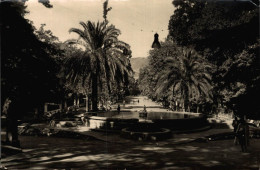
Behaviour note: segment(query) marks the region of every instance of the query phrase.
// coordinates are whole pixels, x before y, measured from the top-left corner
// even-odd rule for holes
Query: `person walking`
[[[249,127],[247,123],[246,122],[245,118],[243,119],[241,119],[240,123],[238,125],[236,132],[239,142],[239,143],[241,147],[242,152],[246,152],[247,151],[247,147],[249,144]]]

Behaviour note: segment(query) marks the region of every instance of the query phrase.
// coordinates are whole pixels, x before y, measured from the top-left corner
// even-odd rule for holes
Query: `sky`
[[[159,33],[159,40],[163,41],[166,37],[168,33],[168,24],[170,17],[174,11],[174,7],[172,4],[172,0],[109,0],[108,7],[112,7],[107,16],[110,23],[116,26],[121,32],[119,39],[127,43],[131,46],[133,58],[140,57],[147,57],[153,41],[155,32]],[[54,8],[46,8],[36,0],[31,0],[26,2],[28,13],[25,17],[33,22],[35,27],[39,28],[42,23],[46,24],[45,29],[50,29],[56,37],[57,37],[62,41],[72,38],[77,38],[77,34],[73,33],[69,34],[69,28],[82,28],[79,24],[80,21],[85,22],[89,20],[93,22],[102,21],[103,19],[103,2],[106,0],[52,0],[51,3]]]

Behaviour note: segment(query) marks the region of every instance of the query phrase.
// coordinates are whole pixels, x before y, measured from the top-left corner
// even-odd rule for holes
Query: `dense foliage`
[[[50,32],[46,32],[42,29],[36,32],[30,21],[25,19],[24,16],[27,12],[26,7],[23,2],[8,1],[0,2],[1,22],[1,108],[2,112],[7,118],[6,125],[7,123],[7,142],[10,142],[14,145],[19,145],[17,129],[17,119],[21,119],[30,112],[34,112],[43,111],[43,106],[44,102],[58,102],[61,96],[60,93],[62,88],[57,77],[58,69],[59,68],[57,60],[53,58],[61,52],[52,38]]]
[[[169,21],[169,33],[168,38],[175,42],[169,48],[175,49],[178,46],[184,48],[189,48],[193,49],[205,59],[205,62],[210,63],[211,67],[210,71],[212,90],[212,104],[213,111],[218,112],[222,109],[227,112],[232,111],[236,114],[241,115],[247,115],[253,118],[259,117],[259,108],[255,99],[257,94],[259,94],[260,61],[259,56],[259,9],[251,3],[247,1],[241,2],[208,1],[186,0],[183,1],[175,0],[172,2],[176,9],[171,17]],[[155,73],[162,71],[157,68],[167,68],[166,60],[167,56],[159,54],[167,51],[164,44],[162,48],[153,50],[150,54],[150,63],[148,67],[144,68],[140,74],[140,78],[141,88],[144,94],[150,93],[152,98],[159,100],[154,94],[156,85],[159,79]],[[177,83],[179,79],[168,76],[165,80]],[[154,61],[151,53],[156,52],[159,63]],[[159,76],[164,77],[174,69],[173,68]],[[174,62],[173,60],[170,62],[178,65],[178,59]],[[178,58],[181,58],[181,54],[177,54]]]
[[[212,94],[211,89],[212,88],[211,83],[211,78],[210,71],[212,67],[206,60],[199,55],[193,50],[184,48],[180,50],[178,57],[174,58],[169,57],[164,59],[165,64],[164,65],[164,70],[158,73],[159,80],[157,86],[156,94],[160,96],[164,92],[170,92],[169,96],[172,100],[182,104],[185,110],[190,110],[191,103],[198,104],[203,100],[207,101],[211,101]]]
[[[177,106],[189,111],[193,108],[204,102],[211,102],[212,96],[211,76],[210,74],[213,67],[209,64],[205,58],[198,54],[192,49],[178,47],[178,46],[170,41],[162,43],[162,48],[158,49],[151,50],[149,58],[149,65],[140,71],[140,87],[143,93],[153,98],[154,100],[163,101],[165,105],[172,105],[176,108]]]
[[[12,136],[11,141],[17,141],[17,119],[23,118],[28,112],[43,113],[43,106],[45,102],[62,103],[67,107],[66,100],[72,96],[77,97],[82,94],[92,97],[93,110],[97,111],[97,105],[98,101],[103,103],[109,100],[111,96],[116,95],[129,93],[128,86],[135,82],[132,78],[132,69],[130,63],[131,51],[129,45],[116,39],[121,32],[112,25],[108,25],[107,12],[112,9],[107,7],[108,1],[104,2],[104,22],[93,23],[89,21],[80,23],[84,30],[73,28],[69,31],[79,34],[79,40],[72,40],[62,43],[54,36],[50,30],[44,30],[45,23],[37,30],[34,27],[32,22],[24,18],[26,11],[25,1],[20,2],[10,1],[5,1],[0,3],[1,19],[1,100],[1,108],[3,112],[7,117],[7,133],[12,133],[6,137]],[[38,1],[48,8],[53,7],[48,1]],[[71,44],[77,44],[77,47]]]
[[[144,95],[146,95],[154,100],[157,98],[156,93],[156,88],[155,88],[159,78],[158,73],[164,70],[164,66],[165,62],[164,59],[167,57],[176,58],[178,55],[178,51],[176,45],[171,41],[161,42],[161,48],[159,49],[156,48],[150,51],[150,55],[148,56],[149,62],[148,66],[141,69],[140,68],[139,81],[140,89]]]
[[[116,29],[114,25],[110,25],[105,21],[96,24],[89,21],[85,23],[80,21],[80,24],[83,28],[83,30],[75,28],[70,29],[70,31],[78,34],[80,39],[74,40],[70,40],[66,43],[80,45],[84,48],[82,52],[73,55],[66,59],[65,63],[67,72],[65,74],[67,75],[68,79],[77,83],[77,81],[81,80],[83,84],[91,81],[91,89],[92,109],[96,111],[97,110],[98,96],[98,89],[102,92],[106,85],[108,93],[112,91],[116,91],[118,86],[120,88],[121,83],[125,84],[128,80],[128,78],[132,71],[129,58],[131,57],[130,45],[118,40],[117,36],[118,37],[120,33],[120,30]]]
[[[37,35],[35,35],[35,30],[31,23],[22,16],[26,13],[24,3],[6,2],[1,2],[1,42],[1,66],[2,64],[1,73],[1,99],[2,107],[8,99],[11,101],[9,109],[10,114],[17,116],[21,115],[26,112],[31,111],[36,107],[39,107],[43,102],[57,99],[58,85],[56,74],[57,63],[53,60],[52,56],[58,53],[57,49],[53,44],[41,41]]]

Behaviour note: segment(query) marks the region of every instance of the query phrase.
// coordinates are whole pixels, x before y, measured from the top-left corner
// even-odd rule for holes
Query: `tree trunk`
[[[64,108],[66,111],[67,107],[67,101],[65,99],[64,104]]]
[[[74,98],[73,105],[76,106],[76,98]]]
[[[62,111],[62,103],[64,102],[60,101],[59,106],[59,110]]]
[[[188,112],[189,106],[189,101],[188,88],[185,88],[184,95],[184,100],[183,105],[185,113],[187,110]]]
[[[46,103],[44,103],[44,113],[48,112],[48,104]]]
[[[78,96],[77,101],[77,105],[79,108],[80,104],[80,101]]]
[[[3,112],[6,116],[6,143],[11,144],[13,146],[20,147],[20,143],[18,139],[18,118],[16,114],[14,114],[17,110],[14,111],[14,109],[15,105],[11,105],[11,103],[15,101],[13,101],[8,98],[7,98],[3,106]],[[11,110],[13,111],[10,111]]]
[[[92,109],[93,111],[97,111],[98,109],[97,104],[98,104],[97,100],[98,96],[98,89],[97,85],[98,87],[98,82],[97,75],[93,75],[92,80]]]
[[[86,112],[90,111],[88,109],[88,95],[86,95],[86,101],[85,99],[86,107]]]
[[[90,112],[92,109],[92,102],[90,98],[88,101],[88,111]]]
[[[34,107],[34,119],[39,119],[39,110],[37,106],[35,109]]]
[[[7,121],[6,136],[6,142],[11,144],[13,146],[20,147],[20,144],[18,138],[18,124],[17,119],[9,117],[7,117]]]

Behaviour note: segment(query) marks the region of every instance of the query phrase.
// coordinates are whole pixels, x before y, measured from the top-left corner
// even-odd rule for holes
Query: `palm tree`
[[[164,70],[159,73],[159,80],[157,84],[157,89],[156,91],[157,95],[166,93],[171,91],[171,97],[177,99],[184,104],[185,111],[190,107],[191,101],[198,101],[202,97],[209,99],[211,99],[212,95],[211,90],[212,87],[210,83],[211,79],[210,70],[213,67],[209,63],[194,51],[186,48],[180,50],[180,54],[177,58],[169,57],[165,59],[165,63]]]
[[[67,73],[67,78],[73,81],[82,80],[83,84],[87,82],[91,82],[91,89],[92,107],[93,111],[97,111],[98,95],[98,88],[103,89],[102,84],[103,86],[102,80],[106,80],[106,85],[110,92],[111,87],[111,83],[117,78],[121,79],[118,81],[124,82],[128,77],[128,75],[132,73],[132,69],[130,63],[131,51],[129,45],[117,39],[121,31],[117,29],[112,25],[107,26],[108,22],[106,21],[96,23],[88,21],[85,23],[80,21],[80,24],[83,28],[83,30],[76,28],[71,28],[68,32],[73,32],[79,35],[79,38],[77,39],[68,40],[67,43],[81,46],[84,50],[80,52],[75,53],[71,57],[67,58],[65,62]]]

